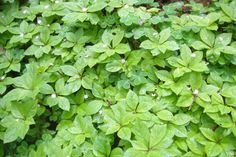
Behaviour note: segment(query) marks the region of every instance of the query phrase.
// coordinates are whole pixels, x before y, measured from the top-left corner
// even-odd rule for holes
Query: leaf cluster
[[[0,156],[13,157],[148,157],[202,157],[209,156],[232,157],[236,155],[236,61],[236,1],[224,0],[213,0],[212,4],[207,7],[193,1],[169,3],[162,7],[153,0],[34,0],[23,3],[12,0],[5,0],[0,7],[0,150]],[[191,8],[186,14],[182,9],[186,7]]]

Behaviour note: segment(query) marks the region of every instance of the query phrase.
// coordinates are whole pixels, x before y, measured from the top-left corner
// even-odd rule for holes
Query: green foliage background
[[[3,0],[0,7],[0,120],[0,156],[13,157],[160,157],[202,157],[207,156],[232,157],[236,155],[236,41],[236,1],[222,0],[216,0],[206,7],[201,4],[191,1],[187,4],[180,2],[167,4],[160,8],[158,3],[151,0],[34,0],[26,2]]]

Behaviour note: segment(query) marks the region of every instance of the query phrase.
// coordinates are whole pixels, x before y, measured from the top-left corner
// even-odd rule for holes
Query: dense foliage
[[[147,0],[34,0],[26,2],[10,0],[2,0],[0,8],[0,138],[0,156],[13,157],[129,157],[198,157],[209,156],[232,157],[236,155],[236,30],[236,1],[222,0],[214,0],[207,6],[191,1],[187,3],[179,2],[165,4]]]

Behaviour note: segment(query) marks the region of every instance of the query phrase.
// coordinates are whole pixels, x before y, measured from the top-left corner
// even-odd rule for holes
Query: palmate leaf
[[[144,123],[139,123],[133,131],[137,140],[132,141],[133,148],[128,149],[126,153],[125,154],[126,156],[131,155],[136,155],[141,157],[144,156],[154,156],[158,153],[161,156],[165,155],[163,154],[168,154],[168,151],[163,149],[163,147],[169,147],[165,145],[169,142],[166,141],[168,141],[171,137],[167,137],[167,125],[154,125],[149,132],[148,128],[144,128],[147,127]],[[166,142],[164,145],[162,145],[162,142]]]
[[[214,33],[211,31],[204,29],[203,28],[200,32],[200,36],[202,41],[196,41],[192,43],[192,47],[197,50],[209,49],[207,51],[207,57],[209,60],[209,61],[213,62],[219,59],[220,55],[220,53],[231,54],[235,54],[236,52],[236,51],[235,47],[229,46],[227,45],[229,45],[231,41],[232,35],[231,33],[224,33],[220,34],[215,37]]]
[[[231,2],[231,4],[229,5],[225,4],[221,4],[221,8],[225,14],[231,18],[231,19],[235,21],[236,17],[235,12],[234,14],[235,7],[235,5],[236,7],[235,2]]]
[[[32,118],[28,118],[25,120],[16,118],[10,115],[8,116],[6,116],[3,120],[2,118],[1,125],[2,125],[7,128],[3,138],[4,143],[8,143],[13,141],[17,139],[18,137],[22,139],[24,138],[29,129],[29,126],[32,124],[34,124],[34,122]]]
[[[28,97],[35,98],[35,97],[39,92],[40,87],[44,85],[45,81],[44,79],[43,81],[43,76],[41,75],[37,72],[37,68],[35,64],[28,64],[27,67],[27,72],[23,75],[19,77],[14,78],[13,81],[14,84],[17,88],[14,89],[9,92],[4,96],[6,101],[16,100],[20,100],[25,98]]]
[[[170,28],[167,28],[160,32],[159,34],[159,36],[157,32],[153,32],[152,36],[151,34],[150,36],[149,34],[150,40],[144,40],[140,45],[140,47],[145,49],[152,50],[151,52],[153,55],[154,56],[158,55],[160,52],[164,53],[168,50],[173,51],[180,49],[179,48],[178,44],[174,41],[170,41],[167,39],[169,39],[171,35],[171,31]],[[158,36],[158,39],[156,39],[157,37]]]
[[[26,99],[21,102],[19,102],[15,101],[11,102],[11,111],[14,117],[24,119],[32,117],[34,117],[37,111],[37,102],[31,99]]]
[[[112,111],[108,110],[104,110],[104,125],[101,125],[101,129],[105,131],[107,135],[108,134],[111,134],[118,131],[124,127],[128,125],[134,120],[135,116],[130,112],[125,111],[125,108],[123,106],[119,105],[112,107]],[[121,133],[122,132],[118,133],[121,134]]]

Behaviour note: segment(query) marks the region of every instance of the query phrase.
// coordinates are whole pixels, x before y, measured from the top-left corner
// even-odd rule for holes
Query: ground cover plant
[[[0,156],[9,157],[177,157],[236,157],[236,27],[236,1],[224,0],[176,1],[150,0],[22,0],[1,0],[0,5]]]

